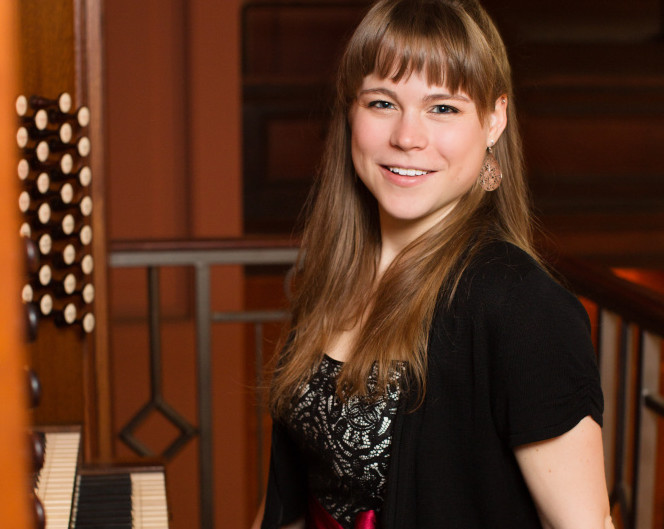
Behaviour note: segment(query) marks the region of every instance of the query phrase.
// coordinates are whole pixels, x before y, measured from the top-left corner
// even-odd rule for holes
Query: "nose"
[[[404,151],[416,149],[422,149],[426,146],[428,141],[424,125],[415,113],[405,113],[400,115],[394,124],[391,136],[391,142],[394,147]]]

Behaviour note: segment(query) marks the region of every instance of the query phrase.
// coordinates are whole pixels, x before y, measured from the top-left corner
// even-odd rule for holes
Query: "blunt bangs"
[[[395,82],[406,79],[414,73],[425,76],[428,84],[444,86],[453,93],[464,92],[474,101],[481,120],[501,90],[497,61],[484,34],[475,21],[464,11],[437,0],[425,0],[399,3],[381,2],[372,9],[352,37],[341,64],[338,88],[348,107],[352,104],[364,78],[372,73]]]

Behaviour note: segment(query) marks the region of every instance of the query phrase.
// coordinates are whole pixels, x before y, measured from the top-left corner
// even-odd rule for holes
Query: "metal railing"
[[[112,267],[141,267],[148,271],[150,355],[151,360],[150,399],[122,429],[120,436],[138,455],[153,455],[132,434],[150,412],[159,411],[179,429],[180,435],[161,455],[169,459],[194,437],[199,437],[200,506],[201,529],[214,528],[213,451],[211,396],[211,325],[221,322],[253,323],[256,341],[255,360],[259,378],[262,364],[262,323],[287,319],[284,311],[215,312],[211,310],[210,269],[219,265],[292,265],[298,250],[291,241],[222,240],[218,241],[188,241],[136,242],[112,245],[108,263]],[[615,276],[610,271],[562,258],[552,259],[554,266],[570,289],[590,301],[596,310],[597,347],[605,399],[604,436],[607,478],[612,506],[618,506],[616,526],[625,529],[652,529],[654,521],[657,450],[662,443],[658,436],[658,420],[664,416],[664,399],[659,393],[659,379],[664,329],[664,301],[650,292]],[[164,400],[161,385],[161,358],[159,300],[159,267],[181,266],[193,268],[195,272],[195,301],[198,426],[191,425]],[[256,409],[258,483],[262,482],[262,409]],[[262,385],[258,377],[257,387]]]
[[[197,435],[199,443],[200,529],[212,529],[214,525],[213,425],[212,412],[211,328],[214,323],[242,322],[255,324],[257,377],[260,377],[262,362],[262,323],[287,319],[287,313],[280,311],[254,311],[216,312],[211,310],[211,268],[220,265],[293,265],[298,249],[289,241],[220,240],[216,241],[160,241],[115,243],[109,253],[109,267],[146,268],[148,276],[148,307],[150,354],[150,399],[121,430],[120,438],[140,456],[155,455],[133,435],[151,412],[158,411],[178,429],[180,434],[160,456],[169,460]],[[163,396],[161,379],[160,300],[159,268],[174,266],[193,268],[195,276],[194,296],[195,304],[197,389],[197,426],[192,425],[169,404]],[[260,409],[256,411],[258,421],[257,464],[260,484],[262,465],[262,418]],[[262,385],[258,378],[257,387]]]

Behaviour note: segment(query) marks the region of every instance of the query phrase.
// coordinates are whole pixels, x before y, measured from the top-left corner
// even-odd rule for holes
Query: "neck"
[[[407,246],[426,231],[417,221],[405,222],[402,220],[397,220],[381,214],[380,220],[381,232],[381,250],[378,269],[378,276],[381,277],[397,255]]]

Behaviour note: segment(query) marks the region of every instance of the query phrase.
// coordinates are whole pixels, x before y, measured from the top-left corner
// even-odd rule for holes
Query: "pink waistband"
[[[315,498],[310,497],[309,502],[309,515],[307,521],[307,529],[343,529],[341,525],[325,510]],[[354,529],[377,529],[377,520],[375,511],[371,510],[358,513],[355,520]]]

